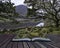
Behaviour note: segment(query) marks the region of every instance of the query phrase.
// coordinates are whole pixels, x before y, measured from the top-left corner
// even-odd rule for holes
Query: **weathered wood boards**
[[[7,34],[0,34],[0,48],[60,48],[59,46],[56,46],[51,43],[53,42],[44,42],[36,41],[32,42],[31,40],[31,42],[27,41],[28,42],[24,41],[21,42],[21,41],[16,42],[15,40],[13,43],[12,39],[14,36],[15,35]]]
[[[5,48],[9,43],[15,35],[9,34],[0,34],[0,48]]]

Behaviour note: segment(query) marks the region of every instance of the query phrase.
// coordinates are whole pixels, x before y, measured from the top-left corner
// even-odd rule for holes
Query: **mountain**
[[[19,5],[17,6],[16,7],[16,11],[19,15],[20,16],[26,16],[27,14],[27,6],[23,5]]]

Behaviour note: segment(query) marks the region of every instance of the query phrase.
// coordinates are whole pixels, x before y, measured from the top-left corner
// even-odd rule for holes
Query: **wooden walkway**
[[[1,48],[59,48],[46,43],[34,42],[11,42],[9,43],[5,46],[5,45],[0,47]]]
[[[19,41],[15,42],[17,41],[13,42],[12,39],[14,36],[15,35],[11,35],[7,34],[9,35],[5,34],[6,35],[2,34],[4,35],[0,35],[0,48],[60,48],[60,47],[57,47],[53,44],[49,44],[53,42],[40,42],[36,41],[32,42],[23,42],[25,41],[21,42]]]
[[[0,34],[0,48],[5,48],[15,35],[9,34]]]

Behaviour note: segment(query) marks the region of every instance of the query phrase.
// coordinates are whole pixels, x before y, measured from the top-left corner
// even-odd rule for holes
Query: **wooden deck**
[[[1,48],[59,48],[54,46],[53,46],[49,44],[45,43],[41,42],[43,43],[37,42],[12,42],[8,43],[5,47],[5,45],[0,47]]]
[[[5,48],[15,35],[9,34],[0,34],[0,48]]]
[[[33,41],[29,42],[28,41],[26,42],[27,41],[23,42],[25,41],[21,42],[19,41],[15,42],[17,41],[13,42],[12,39],[14,36],[15,35],[8,35],[10,34],[6,35],[7,34],[3,35],[0,35],[0,48],[60,48],[60,47],[56,46],[53,44],[51,43],[53,42],[40,42],[36,41],[32,42]]]

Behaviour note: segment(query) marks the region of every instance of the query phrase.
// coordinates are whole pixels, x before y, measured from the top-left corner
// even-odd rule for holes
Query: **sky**
[[[24,0],[11,0],[11,2],[15,4],[15,6],[19,5],[24,4],[24,2],[23,4]]]

